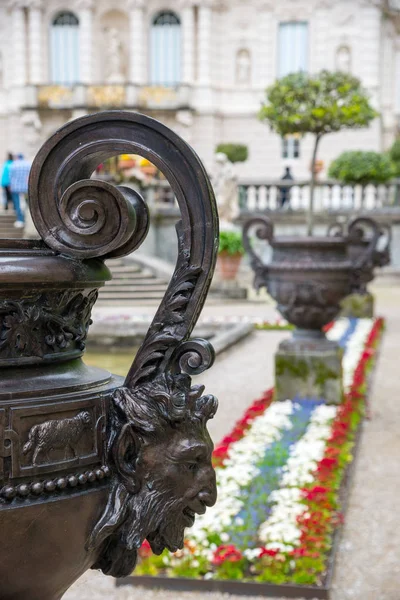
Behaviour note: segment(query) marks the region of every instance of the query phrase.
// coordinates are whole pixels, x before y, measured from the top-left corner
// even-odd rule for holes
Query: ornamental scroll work
[[[91,322],[91,310],[98,296],[97,288],[88,292],[80,291],[62,290],[56,294],[43,292],[14,300],[0,300],[0,360],[34,357],[43,358],[50,354],[69,351],[76,351],[80,353],[84,350],[88,329]]]

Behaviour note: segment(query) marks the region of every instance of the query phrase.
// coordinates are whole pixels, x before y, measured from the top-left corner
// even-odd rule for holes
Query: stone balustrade
[[[366,186],[356,185],[347,185],[333,180],[319,180],[316,185],[314,203],[314,212],[319,213],[328,212],[332,213],[370,211],[394,208],[397,207],[400,211],[400,178],[385,184],[370,184]],[[310,181],[252,180],[243,180],[239,186],[239,203],[242,214],[257,212],[264,212],[288,210],[298,212],[307,211],[310,199]]]

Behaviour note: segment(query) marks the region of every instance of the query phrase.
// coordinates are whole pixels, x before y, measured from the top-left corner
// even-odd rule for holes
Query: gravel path
[[[399,559],[400,539],[398,490],[400,486],[398,459],[400,455],[400,409],[398,375],[399,366],[400,312],[400,286],[379,286],[375,291],[378,297],[377,313],[387,316],[387,329],[371,396],[371,418],[365,425],[343,534],[338,555],[331,600],[400,600],[400,563]],[[213,437],[217,440],[227,431],[249,403],[272,384],[272,354],[278,343],[288,332],[256,332],[237,347],[221,355],[212,369],[199,378],[206,386],[206,390],[220,398],[220,410],[210,427]],[[80,579],[64,596],[63,600],[172,600],[184,600],[237,600],[241,597],[214,593],[179,593],[126,587],[115,588],[112,580],[91,571]],[[259,312],[261,307],[250,305],[251,312]],[[240,314],[238,306],[236,311],[231,307],[232,314]],[[259,600],[259,597],[245,597],[249,600]]]

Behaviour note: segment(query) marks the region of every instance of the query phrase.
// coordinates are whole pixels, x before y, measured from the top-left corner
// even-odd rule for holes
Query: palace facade
[[[207,165],[211,166],[216,145],[223,142],[242,143],[249,147],[249,159],[237,167],[242,178],[280,178],[285,165],[290,164],[296,178],[309,176],[312,141],[309,137],[281,139],[256,118],[266,88],[278,77],[297,70],[316,72],[323,68],[349,71],[361,79],[380,115],[368,129],[334,134],[323,139],[319,155],[326,165],[344,149],[365,149],[382,150],[390,145],[398,131],[400,111],[400,3],[396,0],[67,0],[0,0],[0,151],[24,152],[31,159],[44,140],[62,124],[75,117],[106,108],[117,108],[142,111],[159,119],[182,135],[196,150]]]

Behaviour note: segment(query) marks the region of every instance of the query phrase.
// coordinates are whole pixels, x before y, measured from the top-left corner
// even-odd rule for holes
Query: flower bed
[[[327,337],[337,340],[344,349],[343,363],[345,397],[341,406],[327,406],[323,402],[312,400],[272,402],[273,390],[268,391],[250,406],[229,435],[215,448],[214,455],[219,494],[217,504],[196,520],[194,527],[188,530],[184,549],[174,554],[164,553],[160,556],[153,556],[146,542],[140,551],[141,559],[134,575],[161,575],[212,580],[234,580],[260,582],[283,585],[321,586],[325,584],[333,537],[343,519],[340,494],[348,467],[351,462],[355,439],[365,407],[368,375],[383,326],[383,319],[340,319],[327,329]]]

